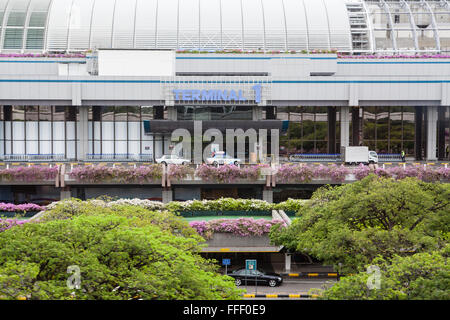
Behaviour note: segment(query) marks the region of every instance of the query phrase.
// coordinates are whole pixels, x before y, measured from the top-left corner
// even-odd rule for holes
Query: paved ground
[[[275,287],[263,286],[258,286],[256,289],[254,285],[250,286],[241,286],[240,288],[247,290],[247,294],[297,294],[307,294],[310,289],[315,288],[323,289],[325,285],[329,286],[335,283],[337,281],[333,279],[316,279],[312,280],[308,279],[284,279],[283,284],[280,286]]]

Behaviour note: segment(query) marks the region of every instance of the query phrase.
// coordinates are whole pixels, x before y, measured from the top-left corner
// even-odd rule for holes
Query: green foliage
[[[311,255],[327,264],[332,264],[341,273],[358,271],[378,256],[389,259],[396,255],[402,256],[420,252],[432,251],[443,247],[447,241],[450,223],[450,185],[425,183],[414,178],[409,178],[399,181],[376,177],[372,175],[359,182],[334,188],[326,187],[319,189],[313,196],[312,200],[304,206],[302,216],[294,220],[291,226],[286,229],[274,228],[269,236],[276,245],[284,245],[290,249]]]
[[[448,253],[434,251],[429,253],[419,253],[412,256],[402,257],[396,256],[389,262],[381,258],[375,259],[371,264],[380,267],[380,288],[369,289],[368,282],[371,283],[373,274],[365,272],[361,272],[355,275],[342,278],[341,280],[320,294],[323,299],[370,300],[388,300],[392,299],[427,300],[450,300],[450,266],[448,263]]]
[[[130,211],[121,216],[115,212],[111,214],[97,211],[96,215],[85,212],[68,219],[26,224],[0,233],[0,298],[16,299],[22,296],[31,299],[162,299],[239,299],[241,291],[236,289],[232,278],[217,274],[217,267],[197,254],[199,246],[197,238],[175,235],[169,230],[164,230],[164,224],[153,225],[146,222],[147,216],[143,218],[128,218]],[[80,266],[81,274],[81,289],[68,289],[67,282],[69,275],[66,268],[74,265]]]
[[[185,236],[196,237],[197,233],[190,227],[186,221],[179,217],[168,211],[157,211],[151,210],[138,206],[124,204],[105,207],[99,204],[104,203],[98,200],[84,201],[77,199],[71,199],[59,202],[44,214],[39,220],[42,221],[49,221],[67,219],[82,215],[87,216],[117,216],[129,218],[133,218],[133,224],[138,227],[148,225],[156,225],[163,230],[179,233]]]

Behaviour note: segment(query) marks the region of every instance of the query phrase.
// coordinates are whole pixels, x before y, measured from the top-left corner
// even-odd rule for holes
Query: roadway
[[[257,289],[254,285],[242,286],[238,287],[246,290],[246,294],[265,295],[308,295],[309,289],[323,289],[327,287],[332,286],[336,281],[336,279],[300,279],[284,278],[281,286],[274,287],[264,286],[258,286]],[[244,298],[249,300],[268,299],[294,299],[288,297],[264,298],[252,297],[246,298],[248,297]],[[298,297],[297,299],[306,299]]]

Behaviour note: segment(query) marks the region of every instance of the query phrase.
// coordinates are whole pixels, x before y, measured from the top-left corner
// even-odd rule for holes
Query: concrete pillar
[[[285,271],[286,273],[290,273],[291,271],[291,259],[292,255],[288,253],[285,253]]]
[[[60,194],[60,200],[63,200],[72,198],[71,189],[68,187],[64,187],[66,188],[61,189]]]
[[[269,203],[273,203],[273,189],[271,188],[264,188],[263,191],[263,200]]]
[[[162,193],[162,202],[165,204],[169,203],[169,202],[173,201],[173,193],[172,189],[168,188],[163,188]]]
[[[328,107],[328,153],[331,154],[336,154],[336,108],[334,107]]]
[[[423,146],[422,142],[423,140],[423,107],[419,106],[416,106],[415,109],[415,156],[416,160],[420,161],[423,160],[422,152]]]
[[[79,121],[77,124],[79,128],[78,133],[78,138],[79,140],[78,145],[77,156],[78,160],[86,160],[86,157],[89,152],[89,146],[88,142],[89,130],[88,123],[89,125],[88,113],[89,115],[89,107],[87,106],[80,106],[79,109]]]
[[[349,138],[350,118],[350,107],[346,106],[342,106],[341,108],[340,117],[340,143],[341,147],[345,147],[349,146]]]
[[[253,122],[254,121],[259,121],[263,120],[263,110],[261,106],[253,106],[252,113]]]
[[[447,107],[443,106],[439,106],[441,107],[438,107],[438,160],[445,160],[446,158],[446,153],[445,134],[446,125],[445,112]]]
[[[359,146],[360,144],[360,108],[355,108],[355,107],[351,109],[352,113],[352,146]]]
[[[427,151],[426,155],[428,161],[437,161],[437,155],[436,151],[437,147],[437,130],[438,110],[438,106],[427,107]]]

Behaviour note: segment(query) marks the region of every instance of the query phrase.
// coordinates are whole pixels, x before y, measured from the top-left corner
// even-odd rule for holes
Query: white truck
[[[341,147],[341,155],[342,161],[346,164],[351,164],[349,165],[358,164],[363,164],[378,163],[378,154],[374,151],[369,151],[369,147],[360,146],[356,147]]]

